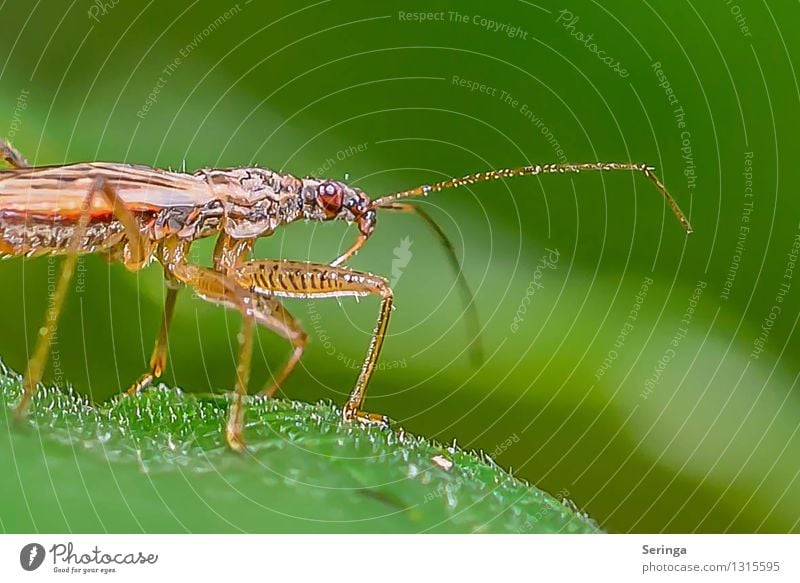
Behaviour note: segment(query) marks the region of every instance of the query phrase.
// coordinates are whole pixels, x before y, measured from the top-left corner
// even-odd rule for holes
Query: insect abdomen
[[[49,254],[66,254],[77,225],[71,222],[58,224],[51,220],[30,219],[19,222],[10,222],[0,223],[0,256],[35,256]],[[112,220],[106,222],[89,224],[78,249],[78,253],[90,253],[109,248],[124,240],[124,229],[120,221]]]

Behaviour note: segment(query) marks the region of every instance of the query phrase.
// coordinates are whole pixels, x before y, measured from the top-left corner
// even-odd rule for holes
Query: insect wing
[[[116,191],[129,209],[134,212],[158,211],[164,208],[177,206],[188,207],[202,206],[215,198],[212,192],[205,183],[189,175],[154,169],[149,167],[119,164],[88,163],[75,165],[28,168],[0,171],[0,216],[21,215],[58,219],[76,219],[91,187],[99,177],[104,177]],[[102,197],[94,197],[91,212],[93,218],[110,215],[112,210],[108,202]]]

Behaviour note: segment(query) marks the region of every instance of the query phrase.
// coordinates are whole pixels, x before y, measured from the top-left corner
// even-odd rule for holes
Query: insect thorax
[[[223,201],[225,218],[224,227],[226,233],[235,238],[247,238],[268,235],[279,226],[294,221],[302,215],[301,190],[304,182],[291,174],[284,174],[261,168],[234,168],[232,169],[204,169],[196,172],[195,176],[203,178],[212,188],[216,197]]]

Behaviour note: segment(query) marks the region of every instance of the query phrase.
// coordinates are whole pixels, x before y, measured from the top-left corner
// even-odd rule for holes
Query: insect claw
[[[234,435],[226,432],[226,442],[229,448],[236,453],[240,454],[247,452],[247,446],[243,439],[241,435]]]
[[[227,444],[231,450],[237,453],[244,453],[247,449],[247,447],[243,437],[243,427],[235,423],[229,421],[225,430],[225,439]]]
[[[387,416],[379,414],[366,412],[355,408],[356,407],[349,403],[343,408],[342,417],[344,422],[350,422],[355,420],[364,425],[377,426],[383,429],[388,429],[391,425],[390,420]]]

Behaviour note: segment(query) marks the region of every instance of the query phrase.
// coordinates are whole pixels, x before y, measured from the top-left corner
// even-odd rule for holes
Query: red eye
[[[338,214],[341,210],[343,202],[343,194],[341,186],[337,183],[333,182],[324,182],[317,187],[317,201],[325,213],[327,218],[332,218]]]

